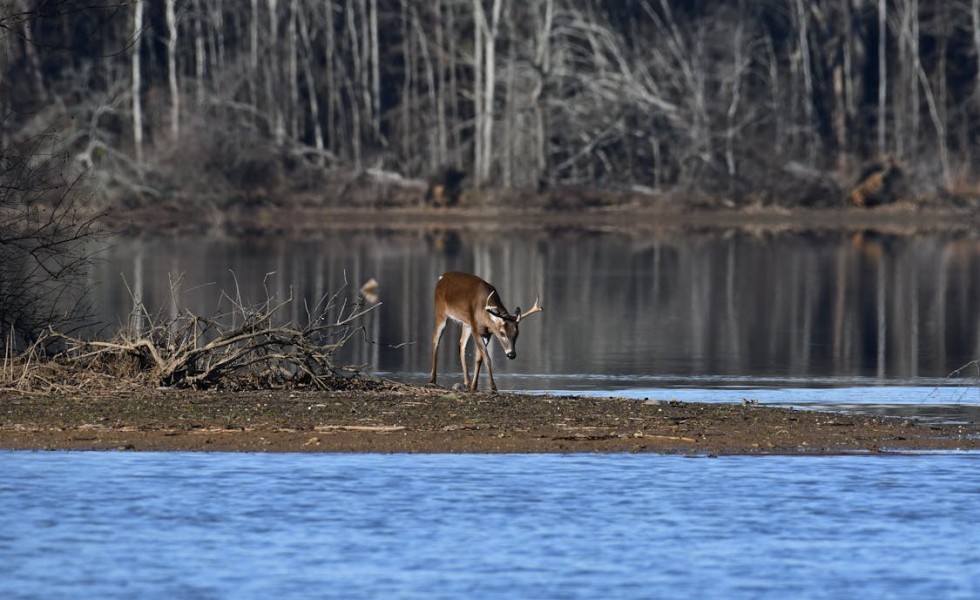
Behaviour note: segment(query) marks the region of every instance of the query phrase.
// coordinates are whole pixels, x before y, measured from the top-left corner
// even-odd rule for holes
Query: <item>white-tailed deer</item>
[[[448,317],[463,325],[459,344],[464,383],[470,391],[476,391],[482,362],[486,362],[492,391],[497,391],[493,377],[491,361],[487,349],[491,336],[496,337],[509,360],[516,357],[516,343],[519,333],[519,324],[523,318],[543,310],[536,299],[532,308],[523,313],[519,307],[513,316],[505,308],[496,289],[490,284],[475,275],[459,272],[447,272],[440,277],[435,289],[435,327],[433,335],[432,366],[429,383],[435,384],[437,375],[437,350]],[[477,350],[474,360],[472,380],[469,374],[465,357],[467,343],[474,332],[483,343],[475,343]]]

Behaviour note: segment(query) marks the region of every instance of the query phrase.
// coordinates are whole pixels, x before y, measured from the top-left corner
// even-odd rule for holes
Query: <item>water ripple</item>
[[[0,452],[0,506],[0,553],[6,574],[0,579],[0,596],[7,598],[97,597],[186,598],[332,597],[467,598],[496,597],[724,597],[728,598],[975,597],[980,593],[980,502],[980,457],[975,455],[840,457],[735,457],[700,459],[656,455],[482,456],[29,453]]]

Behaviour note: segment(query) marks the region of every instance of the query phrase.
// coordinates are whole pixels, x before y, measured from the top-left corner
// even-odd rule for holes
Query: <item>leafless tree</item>
[[[48,154],[54,144],[46,135],[29,141],[17,147],[0,146],[0,326],[2,330],[0,349],[17,351],[33,343],[51,326],[75,327],[85,320],[90,311],[85,293],[88,274],[99,248],[100,233],[94,223],[95,217],[82,211],[79,206],[83,198],[78,179],[66,179],[62,174],[68,156]]]
[[[8,135],[29,137],[102,98],[126,98],[102,113],[100,145],[116,156],[128,155],[142,175],[166,168],[177,134],[238,140],[265,140],[265,154],[308,161],[320,169],[387,170],[417,179],[451,166],[469,172],[475,185],[602,184],[728,192],[754,187],[764,189],[792,163],[847,179],[865,162],[891,153],[923,179],[948,187],[979,160],[970,133],[980,126],[980,8],[976,0],[929,4],[913,0],[777,0],[685,3],[674,0],[398,0],[270,0],[233,3],[222,0],[168,0],[162,3],[61,0],[19,0],[6,4],[0,26],[7,34],[10,75],[31,83],[8,91],[12,103],[49,106],[43,115],[23,113],[4,122]],[[127,163],[122,159],[101,163],[82,139],[69,149],[108,171]],[[18,14],[59,6],[58,14],[26,26]],[[82,23],[97,18],[112,24],[85,38]],[[208,124],[206,133],[186,124]],[[68,56],[58,49],[76,46]]]

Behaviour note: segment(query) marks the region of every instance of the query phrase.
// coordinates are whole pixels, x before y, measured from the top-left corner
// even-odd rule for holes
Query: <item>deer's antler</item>
[[[521,319],[526,317],[532,314],[543,311],[543,308],[539,306],[539,297],[536,299],[532,308],[527,311],[522,313],[518,307],[516,318],[516,322],[520,322]]]

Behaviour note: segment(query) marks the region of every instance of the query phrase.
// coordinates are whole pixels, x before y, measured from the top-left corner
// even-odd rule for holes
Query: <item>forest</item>
[[[317,190],[326,180],[367,175],[407,181],[423,180],[448,169],[465,174],[468,189],[537,190],[567,186],[804,203],[828,202],[821,181],[848,186],[868,163],[887,159],[901,165],[914,195],[973,194],[980,124],[980,0],[687,0],[10,0],[0,4],[0,143],[7,154],[24,149],[64,157],[71,174],[81,174],[104,202],[145,203],[175,196],[191,198],[232,193],[248,197]]]

